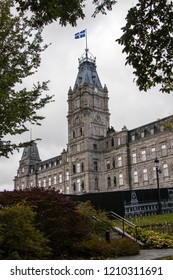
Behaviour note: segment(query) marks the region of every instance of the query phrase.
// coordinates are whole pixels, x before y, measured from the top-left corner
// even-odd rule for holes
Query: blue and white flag
[[[85,37],[86,35],[86,30],[83,30],[75,34],[75,39],[79,39]]]

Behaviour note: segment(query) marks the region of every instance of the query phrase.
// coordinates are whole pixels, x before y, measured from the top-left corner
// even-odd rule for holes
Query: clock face
[[[79,123],[79,117],[76,117],[75,122],[78,123]]]

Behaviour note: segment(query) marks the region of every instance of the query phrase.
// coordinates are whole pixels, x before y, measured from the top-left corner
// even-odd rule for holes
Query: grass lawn
[[[173,213],[171,213],[167,214],[154,215],[138,217],[127,219],[138,226],[145,227],[143,226],[158,225],[173,224]]]

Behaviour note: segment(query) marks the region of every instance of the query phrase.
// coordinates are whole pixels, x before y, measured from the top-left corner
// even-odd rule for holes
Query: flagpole
[[[85,33],[86,43],[86,57],[88,60],[88,48],[87,35],[87,29],[85,29]]]

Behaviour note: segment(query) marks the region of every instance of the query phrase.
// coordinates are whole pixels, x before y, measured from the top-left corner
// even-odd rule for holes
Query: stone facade
[[[40,160],[37,146],[35,143],[31,146],[25,148],[19,165],[18,173],[14,180],[14,189],[20,189],[37,186],[40,187],[46,187],[53,186],[61,192],[67,194],[75,194],[112,191],[142,189],[153,188],[157,188],[156,175],[154,164],[156,156],[159,160],[159,167],[161,171],[159,176],[160,184],[160,188],[169,188],[173,187],[173,134],[172,129],[167,129],[167,124],[170,122],[171,116],[129,131],[125,126],[121,131],[115,131],[113,127],[110,127],[108,100],[108,91],[106,86],[102,87],[98,74],[96,70],[95,58],[86,51],[79,61],[79,69],[73,90],[70,88],[68,94],[68,139],[67,150],[63,150],[62,154],[53,158],[43,161]]]

